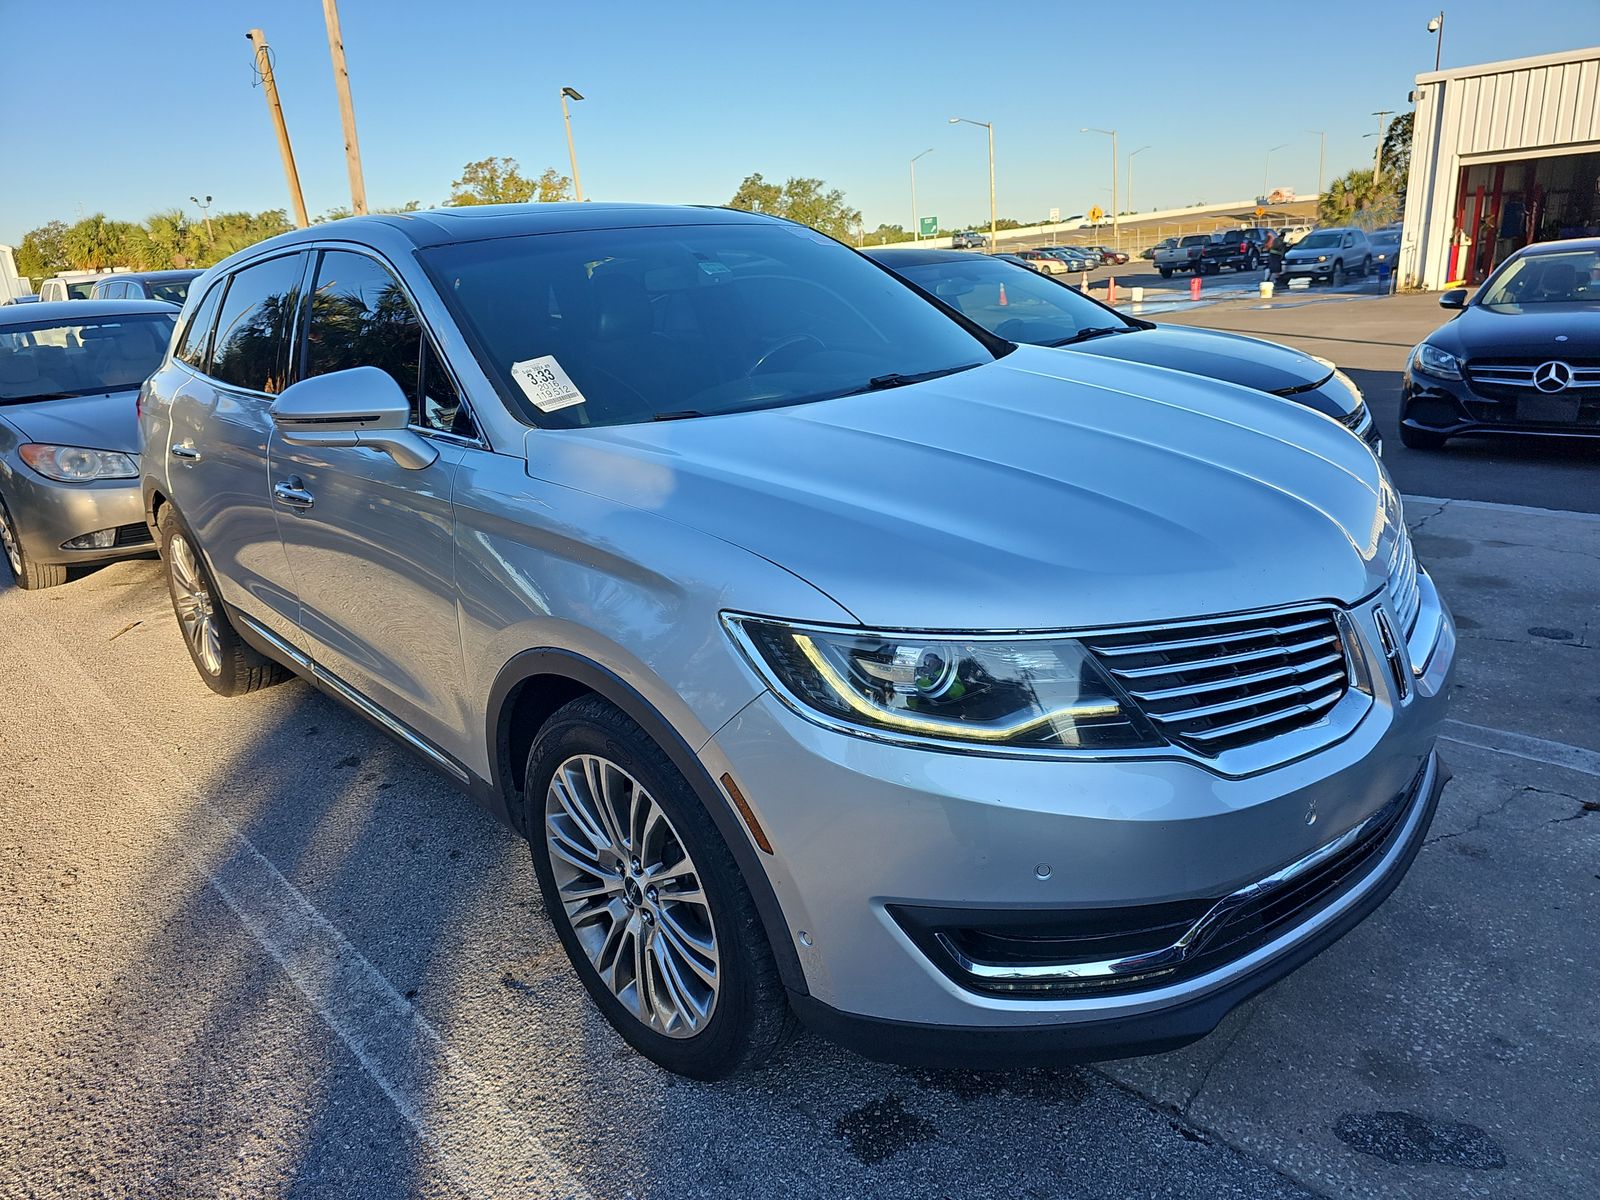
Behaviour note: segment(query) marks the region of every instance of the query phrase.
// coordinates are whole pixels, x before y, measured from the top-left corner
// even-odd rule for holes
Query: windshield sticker
[[[531,403],[542,412],[549,413],[584,403],[586,399],[552,355],[512,363],[511,375]]]
[[[731,274],[731,270],[724,263],[713,261],[700,261],[697,266],[705,274],[712,277]]]

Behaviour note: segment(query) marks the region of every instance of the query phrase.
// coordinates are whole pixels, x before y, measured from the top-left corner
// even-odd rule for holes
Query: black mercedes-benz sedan
[[[1034,273],[997,258],[935,249],[871,248],[863,252],[895,274],[973,322],[1008,341],[1068,349],[1187,372],[1272,393],[1294,401],[1339,421],[1381,454],[1382,446],[1377,427],[1357,386],[1330,361],[1258,339],[1194,328],[1160,325],[1123,314],[1050,277]]]
[[[1509,434],[1543,436],[1600,436],[1600,237],[1534,244],[1514,253],[1492,273],[1469,302],[1466,288],[1444,292],[1439,305],[1459,313],[1411,351],[1403,378],[1400,427],[1402,444],[1415,449],[1438,449],[1456,435]]]

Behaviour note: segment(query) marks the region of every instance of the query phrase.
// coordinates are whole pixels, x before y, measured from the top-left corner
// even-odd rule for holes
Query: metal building
[[[1600,234],[1600,46],[1587,49],[1426,73],[1416,76],[1414,132],[1398,276],[1407,285],[1434,289],[1480,282],[1506,255],[1530,242]]]

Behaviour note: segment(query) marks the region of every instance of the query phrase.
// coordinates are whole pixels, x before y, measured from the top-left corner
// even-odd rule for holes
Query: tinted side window
[[[319,263],[307,331],[305,376],[309,377],[360,366],[377,366],[393,378],[412,403],[412,422],[427,428],[472,436],[471,421],[463,411],[455,386],[423,334],[421,323],[399,282],[380,262],[361,254],[327,250]]]
[[[289,255],[252,265],[232,275],[221,308],[212,350],[210,375],[222,383],[275,395],[284,387],[287,342],[297,301],[303,261],[300,255]]]
[[[181,361],[202,372],[206,370],[211,331],[225,286],[226,280],[220,279],[214,282],[195,311],[185,330],[175,356]]]

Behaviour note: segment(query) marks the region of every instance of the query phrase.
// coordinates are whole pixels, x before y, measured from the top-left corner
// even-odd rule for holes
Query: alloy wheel
[[[9,514],[4,505],[0,503],[0,546],[3,546],[6,559],[14,575],[20,579],[23,573],[23,567],[19,543],[11,522]]]
[[[183,633],[202,669],[212,676],[220,675],[222,667],[221,632],[215,612],[214,601],[192,546],[183,534],[174,534],[169,540],[167,554],[175,608]]]
[[[545,801],[545,837],[553,876],[565,915],[590,961],[608,990],[647,1028],[672,1038],[689,1038],[704,1029],[716,1008],[722,977],[719,949],[702,877],[674,825],[645,787],[617,764],[597,755],[568,757],[553,773]]]

